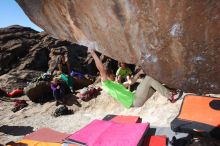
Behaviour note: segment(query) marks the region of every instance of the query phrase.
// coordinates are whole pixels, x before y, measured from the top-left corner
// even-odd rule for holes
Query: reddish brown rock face
[[[66,39],[84,45],[91,47],[95,47],[98,51],[117,60],[142,66],[146,73],[158,80],[172,87],[179,88],[189,92],[196,92],[205,93],[209,92],[216,93],[220,92],[220,34],[220,0],[125,0],[16,0],[32,21],[49,33],[60,39]]]

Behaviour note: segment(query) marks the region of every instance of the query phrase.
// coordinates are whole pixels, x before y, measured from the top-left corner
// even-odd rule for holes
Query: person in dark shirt
[[[53,75],[54,73],[55,75],[58,71],[67,75],[70,75],[70,64],[68,60],[68,57],[65,55],[61,55],[57,56],[57,58],[51,62],[49,68],[48,72]]]
[[[60,56],[56,59],[58,59],[58,71],[62,72],[60,73],[66,73],[64,74],[70,75],[70,65],[68,59],[68,57],[64,55]]]

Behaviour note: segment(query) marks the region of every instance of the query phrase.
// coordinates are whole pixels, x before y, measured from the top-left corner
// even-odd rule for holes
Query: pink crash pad
[[[71,135],[67,138],[67,140],[71,141],[77,141],[83,143],[84,143],[89,146],[95,145],[98,146],[104,146],[102,145],[108,146],[119,145],[134,146],[138,145],[144,135],[149,127],[149,123],[127,123],[121,124],[123,123],[117,123],[110,121],[95,120],[89,124],[85,127]]]
[[[54,130],[47,128],[42,128],[24,137],[23,139],[29,140],[42,141],[47,142],[62,143],[63,140],[71,134],[62,133],[57,131],[54,131]]]

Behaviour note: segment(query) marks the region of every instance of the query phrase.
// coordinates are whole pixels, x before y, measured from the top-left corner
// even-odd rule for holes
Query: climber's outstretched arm
[[[89,51],[94,59],[96,66],[100,73],[102,81],[106,80],[107,78],[106,70],[103,64],[99,58],[96,54],[93,49],[89,48],[88,49],[88,53]]]

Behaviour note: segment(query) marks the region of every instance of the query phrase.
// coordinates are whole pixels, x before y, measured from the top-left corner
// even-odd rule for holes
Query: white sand
[[[149,122],[153,126],[169,127],[171,121],[177,116],[179,109],[181,105],[181,99],[175,103],[171,103],[164,97],[156,93],[140,108],[133,108],[127,109],[111,97],[104,92],[96,98],[88,102],[84,102],[79,100],[82,106],[80,107],[73,105],[68,107],[74,110],[74,114],[70,115],[62,116],[56,118],[51,115],[56,108],[55,102],[50,102],[43,105],[38,104],[28,101],[29,106],[15,113],[12,112],[11,109],[14,103],[12,102],[0,102],[0,119],[1,117],[0,125],[17,126],[31,126],[36,130],[39,128],[48,127],[61,132],[72,133],[78,130],[86,125],[91,121],[95,119],[101,119],[108,114],[129,115],[136,115],[141,117],[143,122]],[[22,138],[22,136],[18,136],[8,135],[0,132],[0,142],[3,144],[10,141],[14,141],[18,140]],[[25,95],[20,99],[28,99]]]

